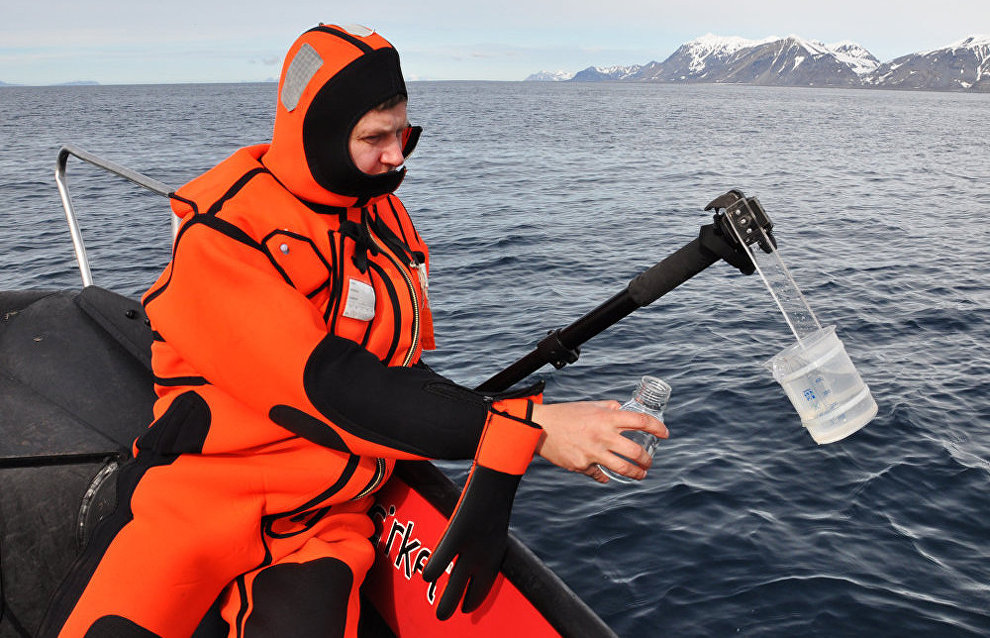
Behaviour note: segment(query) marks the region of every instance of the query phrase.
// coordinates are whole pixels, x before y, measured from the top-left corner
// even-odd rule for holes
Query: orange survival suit
[[[418,362],[423,348],[432,348],[432,326],[427,298],[428,251],[394,191],[405,170],[374,176],[358,171],[348,153],[348,135],[361,115],[395,95],[406,95],[396,51],[383,37],[365,31],[322,25],[303,34],[290,49],[282,73],[272,144],[244,148],[173,194],[173,209],[182,219],[171,262],[142,299],[154,332],[152,359],[157,399],[152,426],[134,443],[135,458],[119,472],[117,509],[100,523],[75,568],[58,591],[42,628],[42,636],[189,636],[216,600],[233,636],[357,636],[358,587],[374,558],[369,496],[389,477],[396,459],[476,459],[457,512],[429,567],[432,581],[457,557],[441,615],[450,615],[466,588],[465,611],[478,606],[489,589],[516,484],[532,457],[541,429],[531,420],[533,397],[494,400],[452,383]],[[416,143],[418,128],[404,135],[406,156]]]

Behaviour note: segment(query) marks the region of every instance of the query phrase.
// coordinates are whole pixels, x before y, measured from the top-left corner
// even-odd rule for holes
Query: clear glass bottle
[[[661,379],[653,376],[643,376],[638,388],[630,400],[623,405],[620,409],[644,413],[654,417],[662,421],[664,410],[668,402],[671,392],[671,386]],[[660,439],[651,433],[639,430],[623,431],[623,435],[643,447],[652,458],[659,446]],[[599,466],[602,471],[612,480],[624,483],[631,483],[636,481],[625,476],[617,474],[605,467]]]

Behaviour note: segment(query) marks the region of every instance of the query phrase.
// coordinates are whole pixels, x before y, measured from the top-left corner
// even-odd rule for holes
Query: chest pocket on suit
[[[310,238],[286,231],[275,231],[264,240],[265,247],[277,269],[290,284],[306,296],[311,298],[329,286],[331,268]]]

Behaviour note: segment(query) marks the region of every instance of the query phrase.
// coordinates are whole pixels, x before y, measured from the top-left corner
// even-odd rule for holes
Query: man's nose
[[[404,163],[404,158],[401,144],[398,139],[395,139],[383,150],[379,161],[383,164],[393,167],[397,167]]]

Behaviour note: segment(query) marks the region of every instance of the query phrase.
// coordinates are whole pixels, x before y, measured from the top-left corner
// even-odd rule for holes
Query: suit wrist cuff
[[[519,475],[524,474],[533,456],[542,433],[542,428],[532,420],[533,399],[509,399],[496,402],[490,410],[475,457],[475,462],[480,466],[508,474]]]

